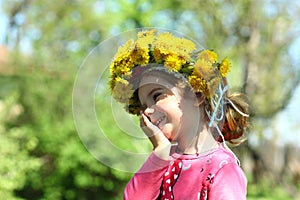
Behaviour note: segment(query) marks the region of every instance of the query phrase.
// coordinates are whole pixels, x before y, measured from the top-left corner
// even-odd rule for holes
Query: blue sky
[[[7,30],[7,25],[8,21],[6,17],[3,14],[2,8],[3,8],[2,4],[3,2],[4,1],[0,0],[0,44],[2,45],[4,42],[4,35],[6,28]]]
[[[285,142],[294,143],[300,146],[300,103],[300,85],[297,85],[299,86],[295,89],[294,94],[290,102],[286,108],[286,109],[279,113],[276,118],[274,122],[276,125],[278,133],[280,134],[280,138],[282,138]]]

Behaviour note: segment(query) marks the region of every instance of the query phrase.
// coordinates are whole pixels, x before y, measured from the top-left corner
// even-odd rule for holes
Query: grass
[[[282,185],[277,185],[269,180],[263,180],[258,184],[251,184],[251,182],[248,183],[248,191],[247,200],[283,200],[281,199],[288,200],[293,200],[293,196],[292,198],[291,196]]]

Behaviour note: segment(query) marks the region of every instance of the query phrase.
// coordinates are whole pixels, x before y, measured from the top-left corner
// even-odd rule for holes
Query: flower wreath
[[[168,71],[182,74],[186,77],[191,87],[194,92],[202,92],[208,99],[213,95],[214,95],[221,81],[228,74],[230,67],[230,61],[225,57],[221,62],[217,62],[218,56],[213,50],[203,50],[199,52],[196,52],[196,45],[190,40],[183,38],[179,38],[174,36],[168,32],[157,34],[155,30],[138,32],[136,42],[132,39],[128,41],[122,46],[118,50],[110,66],[110,71],[111,75],[109,85],[110,83],[110,89],[115,100],[121,103],[124,103],[126,109],[129,113],[139,115],[140,105],[137,95],[134,95],[134,89],[130,80],[133,74],[133,70],[138,66],[143,67],[148,65],[151,63],[155,63],[164,65]]]

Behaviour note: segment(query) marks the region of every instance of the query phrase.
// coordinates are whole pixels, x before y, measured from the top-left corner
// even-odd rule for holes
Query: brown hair
[[[244,95],[240,93],[235,93],[226,97],[225,102],[226,103],[225,110],[225,120],[222,128],[221,129],[222,135],[223,133],[224,140],[237,145],[241,143],[246,139],[245,134],[246,130],[249,126],[248,118],[249,112],[249,106]],[[218,138],[218,141],[222,141],[222,138]]]

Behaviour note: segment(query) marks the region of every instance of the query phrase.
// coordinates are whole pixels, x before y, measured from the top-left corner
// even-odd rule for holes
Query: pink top
[[[148,159],[137,173],[133,177],[125,188],[124,196],[124,200],[153,200],[162,198],[160,193],[163,178],[167,170],[174,160],[181,160],[182,166],[178,177],[172,189],[172,195],[175,200],[207,200],[246,200],[246,193],[247,181],[243,172],[232,153],[226,150],[220,144],[219,148],[214,149],[206,153],[198,155],[182,155],[175,153],[172,156],[172,160],[170,161],[163,160],[158,157],[152,152]]]

